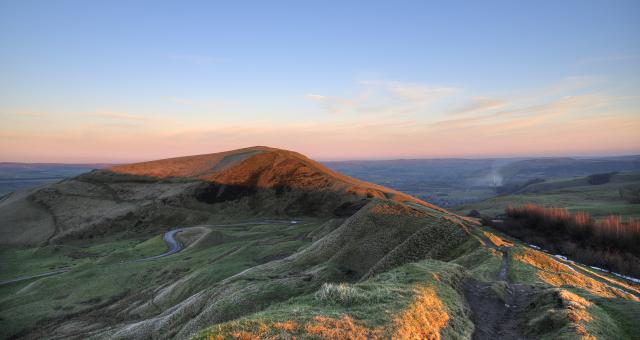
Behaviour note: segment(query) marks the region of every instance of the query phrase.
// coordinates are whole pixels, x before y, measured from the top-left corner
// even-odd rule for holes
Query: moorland
[[[0,336],[4,338],[112,338],[116,339],[177,338],[229,339],[284,338],[333,339],[337,338],[530,339],[639,338],[640,286],[636,282],[544,251],[464,213],[455,213],[407,193],[338,173],[335,164],[324,165],[295,152],[265,147],[254,147],[234,151],[107,167],[54,183],[13,192],[0,200],[1,265],[0,270]],[[617,171],[604,186],[613,184],[628,169],[595,167],[576,177]],[[525,183],[547,169],[524,175],[520,169],[509,177]],[[168,235],[174,235],[181,250],[162,257],[169,249]],[[545,185],[537,181],[508,194],[515,195],[530,185]]]

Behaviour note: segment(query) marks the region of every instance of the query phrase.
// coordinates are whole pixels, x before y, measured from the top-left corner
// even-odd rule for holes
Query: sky
[[[318,160],[464,157],[469,158],[527,156],[586,156],[640,154],[640,1],[201,1],[60,1],[0,0],[0,161],[37,162],[129,162],[216,152],[256,145],[265,145],[298,151]]]

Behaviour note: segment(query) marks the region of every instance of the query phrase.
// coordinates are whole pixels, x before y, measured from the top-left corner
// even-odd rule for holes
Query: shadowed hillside
[[[106,170],[113,173],[160,178],[182,178],[197,179],[225,186],[270,189],[314,191],[326,191],[350,194],[357,196],[369,198],[387,198],[398,201],[406,200],[417,201],[414,197],[374,184],[362,181],[334,172],[325,166],[298,153],[290,151],[259,146],[249,148],[214,154],[184,157],[112,167]]]
[[[349,216],[373,198],[409,201],[435,208],[427,203],[391,189],[354,179],[337,173],[314,161],[294,152],[264,147],[255,147],[214,154],[177,158],[119,166],[94,171],[69,180],[39,188],[15,192],[0,200],[0,244],[36,244],[74,239],[86,239],[123,231],[143,231],[181,224],[205,223],[210,220],[228,219],[237,216],[268,216],[273,217],[312,216]],[[14,228],[17,222],[25,228]]]

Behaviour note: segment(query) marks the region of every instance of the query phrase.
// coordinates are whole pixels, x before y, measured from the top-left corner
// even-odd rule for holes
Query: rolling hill
[[[264,147],[255,147],[234,151],[118,166],[90,172],[59,183],[10,194],[0,202],[1,254],[0,273],[0,338],[202,339],[338,339],[444,339],[639,338],[640,285],[533,249],[476,222],[392,189],[347,177],[295,152]],[[175,234],[181,251],[162,255]]]
[[[264,147],[255,147],[227,152],[170,159],[112,167],[87,173],[74,178],[40,188],[17,192],[4,197],[0,204],[0,244],[39,244],[91,238],[125,230],[129,231],[164,228],[179,224],[194,224],[240,216],[331,216],[348,214],[365,203],[365,199],[378,198],[399,201],[410,201],[429,206],[429,204],[402,193],[335,173],[322,165],[294,152]]]
[[[580,211],[589,213],[596,217],[601,218],[612,214],[635,218],[640,217],[640,205],[636,197],[640,188],[640,172],[615,172],[570,178],[566,179],[543,180],[528,184],[515,187],[511,192],[482,201],[466,204],[452,209],[461,214],[466,214],[471,210],[476,210],[485,215],[492,216],[503,214],[506,208],[511,205],[516,206],[531,203],[542,205],[567,208],[571,211]],[[600,182],[593,182],[594,175],[600,175],[606,177],[606,181]]]
[[[0,196],[6,195],[13,191],[30,188],[60,181],[92,170],[106,167],[106,164],[66,164],[44,163],[22,163],[0,162]]]
[[[527,159],[517,158],[461,159],[410,159],[324,162],[327,166],[336,171],[367,181],[375,182],[406,193],[442,207],[454,209],[461,205],[470,204],[495,197],[512,187],[519,187],[531,181],[544,180],[550,181],[589,176],[593,174],[613,172],[640,172],[640,156],[629,156],[588,158],[574,158],[560,157]]]

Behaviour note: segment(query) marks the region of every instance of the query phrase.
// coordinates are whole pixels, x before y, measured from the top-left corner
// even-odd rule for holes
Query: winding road
[[[48,272],[32,275],[28,276],[24,276],[13,279],[2,281],[0,281],[0,286],[14,283],[26,280],[50,276],[64,273],[70,270],[69,266],[68,268],[64,268]]]
[[[184,231],[187,228],[180,228],[169,231],[165,233],[163,238],[169,248],[166,252],[158,255],[153,256],[135,260],[128,262],[141,262],[153,260],[172,255],[179,252],[185,248],[182,243],[175,239],[175,235],[180,232]]]
[[[123,261],[119,263],[142,262],[146,261],[155,260],[161,258],[172,255],[179,252],[185,248],[182,243],[175,239],[176,234],[182,231],[187,228],[180,228],[169,231],[165,233],[163,238],[169,248],[167,251],[161,254],[144,258],[128,261]],[[19,282],[21,281],[44,277],[61,274],[68,272],[72,267],[66,267],[60,269],[48,272],[33,275],[25,276],[3,281],[0,281],[0,286]]]
[[[155,260],[175,254],[183,250],[185,246],[175,238],[175,235],[189,228],[187,227],[183,228],[173,229],[164,234],[163,238],[169,249],[165,252],[161,254],[134,260],[120,262],[120,264],[138,262],[143,262]],[[71,270],[71,267],[65,267],[57,270],[33,275],[24,276],[4,281],[0,281],[0,286],[11,284],[27,280],[46,277],[65,273]],[[211,227],[238,226],[251,225],[278,224],[297,224],[301,222],[296,220],[265,220],[261,221],[230,224],[210,225],[204,225]]]

